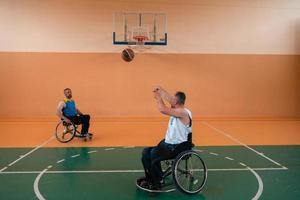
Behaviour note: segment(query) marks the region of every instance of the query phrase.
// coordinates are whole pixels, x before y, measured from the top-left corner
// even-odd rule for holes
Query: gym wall
[[[299,1],[247,1],[243,0],[231,1],[202,1],[190,0],[186,1],[176,0],[155,1],[121,0],[108,1],[92,0],[46,0],[40,1],[2,0],[0,4],[0,85],[0,117],[6,118],[15,117],[50,117],[55,115],[55,110],[59,100],[63,98],[62,90],[66,87],[72,88],[75,100],[82,111],[97,117],[154,117],[159,116],[151,90],[159,84],[172,92],[181,90],[187,93],[187,103],[196,117],[211,118],[220,118],[235,117],[239,118],[260,117],[280,118],[285,117],[300,117],[300,63],[300,5]],[[147,54],[137,54],[134,62],[128,63],[121,60],[120,53],[123,46],[112,46],[112,16],[114,11],[154,11],[167,13],[169,41],[168,47],[156,47]]]

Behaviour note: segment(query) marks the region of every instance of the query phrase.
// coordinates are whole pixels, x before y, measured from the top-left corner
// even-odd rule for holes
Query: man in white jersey
[[[186,97],[183,92],[177,92],[174,96],[170,95],[167,91],[160,87],[156,87],[154,91],[154,96],[156,100],[159,111],[163,114],[170,116],[168,127],[165,137],[165,139],[160,142],[158,146],[145,148],[142,154],[142,161],[145,172],[145,177],[140,178],[137,182],[141,187],[152,190],[158,190],[161,188],[162,178],[162,171],[160,161],[167,159],[169,159],[168,156],[164,156],[162,150],[167,150],[171,156],[171,152],[180,144],[187,143],[188,139],[188,135],[192,132],[191,121],[192,123],[192,116],[190,111],[184,106]],[[164,100],[170,104],[170,107],[167,107]]]

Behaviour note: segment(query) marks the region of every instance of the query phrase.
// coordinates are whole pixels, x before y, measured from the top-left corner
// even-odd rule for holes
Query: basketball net
[[[131,38],[132,44],[129,45],[129,47],[137,51],[142,52],[146,50],[151,48],[150,46],[146,46],[145,43],[145,42],[149,40],[149,33],[145,27],[132,27]]]

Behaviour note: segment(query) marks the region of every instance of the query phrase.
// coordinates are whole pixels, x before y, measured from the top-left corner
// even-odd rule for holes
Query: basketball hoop
[[[145,42],[149,40],[149,37],[144,35],[136,35],[132,37],[133,42],[131,46],[130,44],[130,48],[134,49],[139,52],[142,52],[148,49],[149,49],[151,48],[147,46],[146,47]]]
[[[133,36],[133,38],[136,42],[136,45],[139,46],[144,46],[145,40],[146,42],[149,38],[147,36],[141,35],[135,35],[137,36]]]
[[[142,52],[150,48],[149,46],[145,45],[145,41],[146,42],[150,40],[150,35],[147,27],[143,27],[139,26],[137,27],[131,27],[130,40],[131,41],[129,45],[130,47],[140,52]]]
[[[114,14],[113,23],[114,27],[113,34],[113,45],[127,45],[131,48],[135,48],[148,49],[154,46],[167,46],[167,31],[166,27],[167,23],[166,13],[137,12],[116,12]]]

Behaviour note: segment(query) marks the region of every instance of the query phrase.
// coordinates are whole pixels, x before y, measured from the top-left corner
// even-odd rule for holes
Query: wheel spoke
[[[203,187],[205,183],[206,179],[206,167],[203,161],[197,153],[193,151],[187,151],[179,155],[174,166],[175,169],[173,169],[175,172],[174,177],[176,185],[180,190],[186,193],[191,194],[198,193]]]
[[[58,125],[57,125],[55,134],[57,139],[61,142],[67,142],[71,140],[72,140],[75,135],[76,129],[74,125],[72,124],[68,124],[60,122]]]

